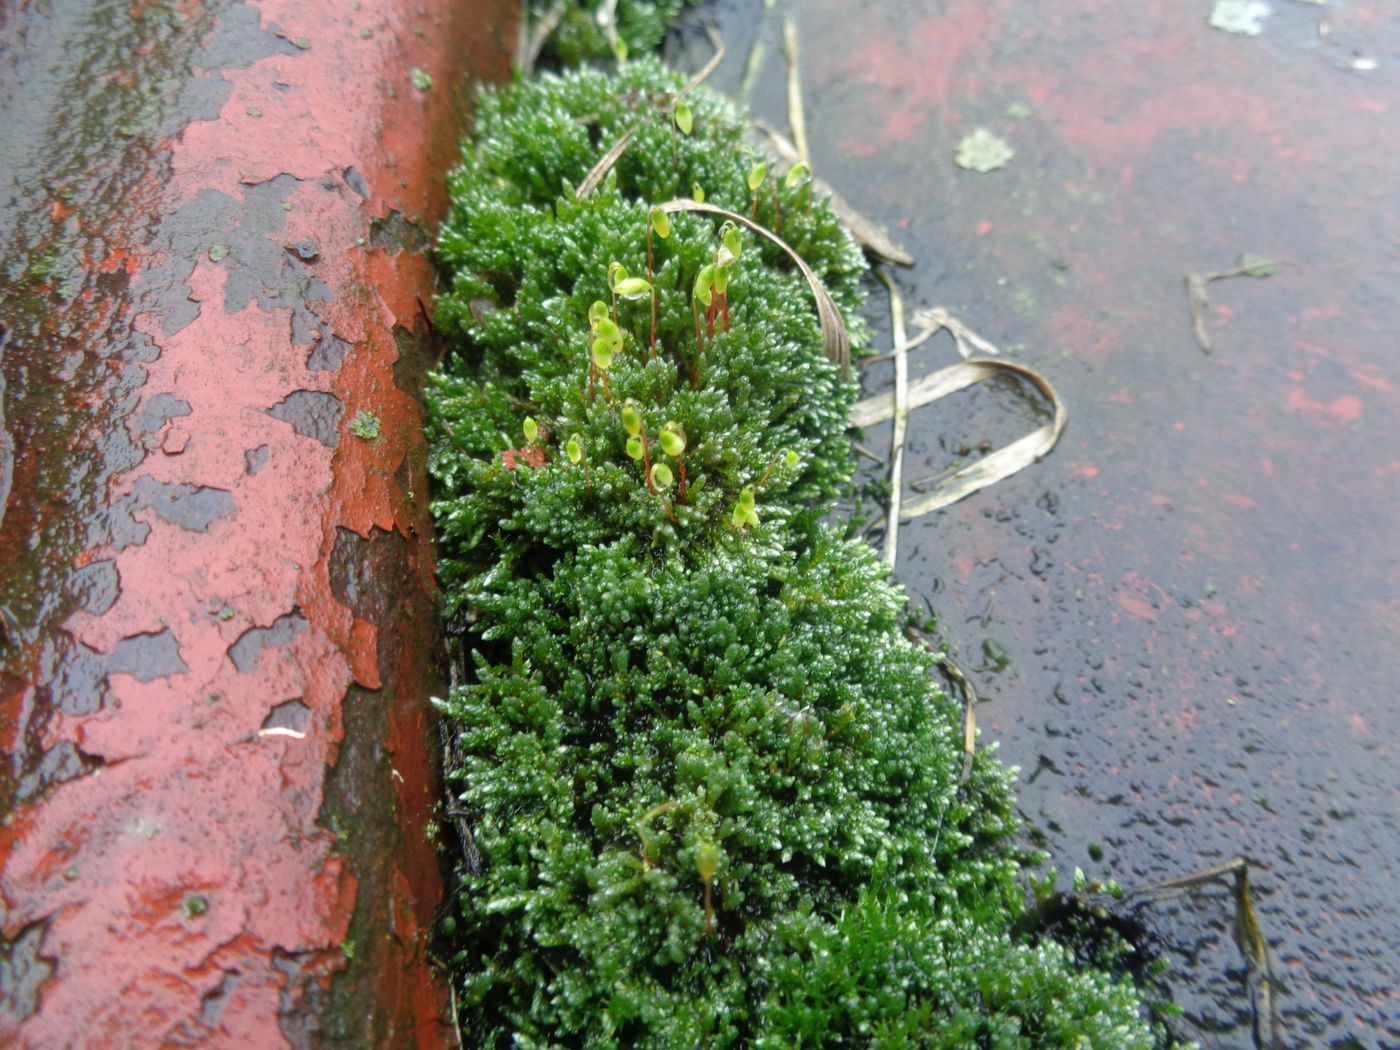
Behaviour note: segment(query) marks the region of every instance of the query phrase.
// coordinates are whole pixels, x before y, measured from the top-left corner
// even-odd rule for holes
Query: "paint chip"
[[[56,959],[41,953],[48,922],[47,918],[24,927],[12,940],[0,938],[0,1015],[12,1020],[22,1021],[36,1013],[40,1007],[42,987],[52,974],[57,964]]]
[[[129,501],[132,510],[149,509],[168,523],[191,532],[206,532],[215,521],[230,518],[237,512],[236,503],[230,491],[211,487],[160,482],[148,475],[144,475],[135,482]]]
[[[117,642],[107,668],[109,674],[121,673],[130,675],[140,682],[145,683],[189,671],[189,667],[181,657],[178,642],[169,627],[158,632],[132,635],[124,638]]]
[[[244,455],[246,472],[250,477],[258,474],[268,463],[270,456],[270,446],[265,444],[246,451]]]
[[[70,592],[85,611],[99,617],[114,605],[120,593],[119,574],[114,560],[100,560],[92,562],[77,569],[70,578]],[[73,668],[67,667],[65,673]]]
[[[265,649],[281,649],[293,643],[309,625],[307,620],[295,609],[289,613],[279,617],[269,627],[254,627],[247,630],[229,647],[227,654],[239,672],[246,674],[256,670],[260,657]]]
[[[337,447],[339,440],[339,422],[344,409],[343,402],[331,394],[307,390],[300,390],[292,393],[275,405],[266,410],[268,415],[290,424],[296,433],[313,438],[329,448]]]
[[[370,189],[362,173],[354,165],[342,169],[342,176],[347,186],[364,199],[368,200],[370,196]]]
[[[303,739],[311,722],[312,712],[300,699],[294,699],[280,704],[273,708],[264,721],[259,731],[259,736],[276,735],[292,736]]]
[[[161,441],[161,450],[168,455],[178,455],[184,452],[188,445],[190,438],[189,430],[179,427],[172,427],[166,431]]]

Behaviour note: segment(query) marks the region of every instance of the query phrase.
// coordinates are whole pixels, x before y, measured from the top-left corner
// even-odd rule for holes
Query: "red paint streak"
[[[854,50],[833,53],[843,55],[823,70],[831,79],[853,79],[873,88],[871,112],[883,114],[883,125],[873,125],[858,139],[841,141],[841,150],[856,155],[873,156],[895,143],[910,138],[925,125],[930,115],[956,96],[961,101],[975,97],[977,85],[959,77],[960,70],[981,55],[989,55],[998,38],[998,16],[991,5],[975,0],[955,0],[945,13],[879,36]]]
[[[292,342],[292,308],[225,310],[229,267],[192,252],[187,286],[174,294],[200,304],[197,318],[172,335],[158,311],[134,319],[160,352],[147,366],[141,406],[165,394],[190,405],[137,467],[117,479],[108,498],[117,502],[143,483],[191,486],[227,492],[233,512],[199,530],[180,527],[145,509],[134,514],[150,531],[143,543],[84,551],[78,564],[112,559],[120,579],[120,597],[101,616],[78,612],[65,626],[75,639],[104,655],[132,636],[169,631],[187,670],[146,681],[122,672],[109,675],[110,700],[95,714],[50,718],[47,745],[70,742],[106,767],[58,786],[0,827],[4,935],[47,921],[42,956],[57,961],[34,1016],[0,1018],[0,1043],[37,1047],[154,1045],[186,1040],[263,1048],[288,1045],[279,1013],[348,965],[341,946],[356,908],[359,880],[323,820],[326,786],[345,734],[343,710],[350,684],[380,689],[379,627],[358,617],[333,594],[329,558],[340,530],[386,530],[410,545],[416,593],[430,593],[431,568],[425,500],[404,491],[403,479],[422,490],[420,415],[415,398],[395,386],[396,327],[414,328],[435,280],[423,257],[366,249],[371,219],[397,210],[430,225],[445,207],[442,173],[455,156],[463,59],[482,55],[489,20],[509,36],[505,2],[489,12],[440,0],[379,0],[363,16],[337,6],[261,0],[261,26],[310,47],[219,72],[233,87],[219,119],[190,123],[168,143],[168,173],[153,174],[168,216],[212,193],[242,203],[255,183],[290,173],[284,225],[269,236],[277,247],[309,239],[321,247],[310,273],[331,291],[328,301],[312,304],[321,321],[351,348],[337,371],[309,371],[306,348]],[[393,763],[397,797],[365,796],[402,830],[405,854],[392,860],[392,930],[375,929],[367,950],[384,970],[363,1007],[399,1047],[450,1044],[443,990],[429,970],[422,941],[441,893],[437,860],[423,830],[434,795],[423,688],[426,653],[402,652],[395,686],[379,698],[390,718],[385,760]],[[344,405],[336,449],[266,412],[298,390],[332,395]],[[243,635],[295,613],[307,624],[284,644],[266,647],[245,672],[236,667],[229,650]],[[136,290],[159,281],[162,258],[138,244],[113,247],[100,268],[132,272]],[[311,711],[303,737],[258,734],[269,711],[294,698]],[[382,421],[376,440],[354,437],[347,424],[362,409]],[[6,687],[0,714],[16,714],[28,691]],[[344,180],[352,165],[370,187],[367,203]],[[251,474],[244,454],[268,447],[266,468]],[[420,92],[409,81],[414,66],[429,72],[435,87]],[[207,997],[221,996],[214,1020],[201,1014]]]
[[[1139,619],[1154,622],[1160,617],[1160,611],[1154,608],[1144,599],[1135,595],[1125,594],[1118,594],[1117,599],[1118,604],[1131,615]]]
[[[1117,321],[1110,325],[1099,319],[1088,317],[1080,306],[1065,306],[1058,309],[1046,328],[1060,348],[1075,356],[1097,361],[1109,359],[1121,351],[1127,340]]]
[[[1357,382],[1381,393],[1390,394],[1400,393],[1400,389],[1383,374],[1379,366],[1371,363],[1364,363],[1349,369],[1349,373]]]
[[[1291,412],[1301,412],[1314,422],[1327,426],[1349,426],[1359,422],[1363,414],[1363,404],[1360,398],[1353,395],[1343,395],[1327,400],[1316,400],[1308,396],[1301,385],[1290,389],[1285,400],[1285,409]]]
[[[1337,319],[1344,316],[1344,311],[1339,305],[1329,304],[1325,305],[1308,307],[1301,312],[1301,319],[1305,321]]]
[[[1155,623],[1167,608],[1173,604],[1169,595],[1158,585],[1136,573],[1129,573],[1124,579],[1115,596],[1118,605],[1132,616],[1138,619]]]
[[[1266,96],[1212,84],[1188,83],[1175,86],[1136,104],[1116,79],[1094,87],[1089,81],[1078,87],[1067,85],[1064,94],[1056,94],[1046,102],[1072,146],[1105,163],[1124,163],[1169,133],[1183,133],[1197,136],[1207,129],[1244,126],[1262,135],[1271,132],[1277,125]]]

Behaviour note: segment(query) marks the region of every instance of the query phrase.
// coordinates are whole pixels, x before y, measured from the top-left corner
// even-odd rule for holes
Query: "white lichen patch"
[[[1261,0],[1217,0],[1209,17],[1209,25],[1226,32],[1252,36],[1260,35],[1263,30],[1263,20],[1273,13],[1271,6]]]
[[[1015,155],[1014,149],[1005,141],[985,128],[979,127],[959,142],[955,158],[955,162],[962,168],[980,173],[985,173],[1004,167]]]

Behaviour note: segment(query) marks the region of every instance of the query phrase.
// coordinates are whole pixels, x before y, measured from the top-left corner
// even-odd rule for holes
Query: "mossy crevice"
[[[693,133],[678,134],[670,117],[682,81],[649,59],[610,74],[584,72],[530,82],[483,98],[438,247],[453,276],[437,318],[458,349],[428,390],[441,562],[449,614],[470,623],[471,677],[442,704],[454,737],[453,810],[470,814],[481,863],[462,866],[451,931],[463,1026],[476,1045],[563,1046],[1040,1045],[1154,1046],[1132,985],[1076,964],[1065,947],[1010,934],[1024,907],[1010,773],[984,748],[961,784],[960,708],[932,682],[933,657],[904,638],[904,600],[869,547],[834,534],[821,521],[852,472],[845,422],[854,386],[826,356],[807,284],[779,252],[748,237],[729,273],[727,325],[696,302],[696,277],[717,259],[724,233],[710,218],[679,213],[647,249],[649,206],[693,191],[782,233],[828,286],[860,346],[861,256],[824,203],[770,179],[754,192],[740,115],[704,89],[692,93]],[[651,296],[611,303],[609,269],[616,262],[656,290],[657,352],[651,353]],[[582,202],[573,193],[602,151],[631,129],[636,137],[598,190]],[[616,318],[619,342],[602,377],[590,348],[601,317]],[[674,444],[658,438],[672,423],[684,432],[685,494]]]

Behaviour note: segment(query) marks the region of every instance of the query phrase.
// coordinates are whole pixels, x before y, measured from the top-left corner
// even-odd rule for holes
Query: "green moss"
[[[381,421],[379,417],[367,411],[362,410],[357,413],[350,423],[350,430],[355,436],[367,441],[378,439],[381,428]]]
[[[599,20],[599,14],[605,6],[604,0],[583,0],[575,3],[566,2],[563,16],[546,44],[547,55],[567,65],[575,65],[581,62],[614,57],[612,48]],[[616,0],[614,7],[618,36],[625,44],[629,53],[635,55],[651,51],[659,46],[669,26],[686,6],[695,4],[700,0]],[[530,0],[529,8],[531,19],[538,22],[558,5],[557,0]]]
[[[825,206],[770,184],[753,205],[739,116],[704,90],[693,94],[694,133],[673,140],[668,117],[680,81],[653,61],[633,61],[614,77],[592,72],[542,80],[482,99],[477,135],[450,180],[454,205],[438,241],[453,282],[437,313],[457,351],[429,389],[442,575],[450,613],[471,622],[472,676],[442,704],[454,738],[453,807],[469,813],[481,863],[461,866],[452,925],[464,1031],[483,1046],[795,1046],[838,1041],[894,1046],[1152,1045],[1132,988],[1076,965],[1055,943],[1026,944],[1007,932],[1023,908],[1010,773],[984,748],[961,786],[960,708],[932,682],[931,656],[904,639],[904,599],[868,546],[837,537],[820,522],[852,469],[844,423],[855,389],[825,355],[809,289],[784,256],[746,237],[728,283],[730,328],[697,346],[690,296],[700,269],[715,260],[721,230],[706,216],[674,214],[668,238],[653,237],[651,280],[658,292],[657,356],[650,352],[650,297],[616,303],[621,342],[602,381],[589,365],[592,331],[611,321],[610,264],[645,276],[648,207],[702,184],[712,202],[755,215],[795,245],[854,320],[864,262]],[[633,127],[637,137],[602,186],[583,203],[572,192],[607,146]]]

